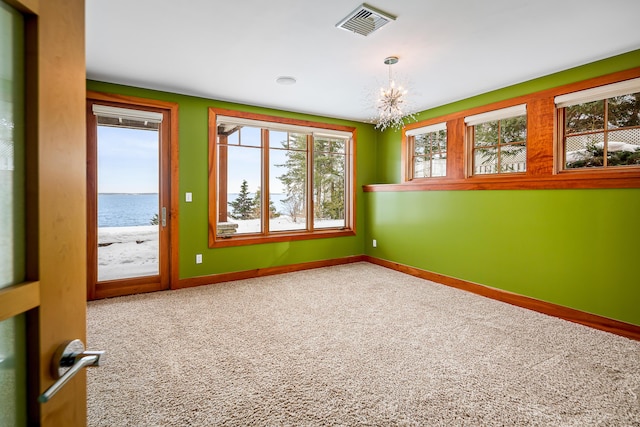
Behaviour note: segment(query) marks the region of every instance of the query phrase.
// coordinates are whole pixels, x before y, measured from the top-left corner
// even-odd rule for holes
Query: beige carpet
[[[107,365],[88,371],[89,426],[326,426],[400,426],[640,426],[640,343],[423,280],[365,262],[182,290],[104,300],[88,303],[88,348],[107,350]]]

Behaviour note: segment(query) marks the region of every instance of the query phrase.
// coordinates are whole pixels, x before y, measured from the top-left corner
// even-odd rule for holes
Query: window
[[[353,171],[352,158],[355,128],[329,125],[211,108],[210,112],[211,134],[210,148],[215,154],[210,161],[210,188],[216,188],[210,200],[210,246],[231,246],[239,244],[259,243],[267,239],[291,240],[318,237],[331,237],[343,234],[353,235]]]
[[[465,118],[470,146],[470,153],[472,168],[472,175],[501,174],[526,172],[527,160],[526,143],[527,127],[526,104],[511,107],[471,116]]]
[[[410,176],[413,178],[419,178],[442,177],[446,176],[447,148],[447,137],[446,122],[409,130],[405,134],[408,140],[408,148],[411,160],[410,167]]]
[[[640,166],[640,79],[633,79],[613,84],[594,88],[555,97],[555,101],[558,109],[559,139],[562,143],[563,169],[607,168],[631,166]]]

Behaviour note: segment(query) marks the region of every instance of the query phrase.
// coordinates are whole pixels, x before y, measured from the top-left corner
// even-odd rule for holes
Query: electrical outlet
[[[185,197],[185,201],[188,202],[192,202],[192,193],[190,192],[186,192]]]
[[[201,264],[202,262],[202,254],[196,254],[196,264]]]
[[[373,239],[372,245],[375,249],[377,246],[377,240],[375,239]]]

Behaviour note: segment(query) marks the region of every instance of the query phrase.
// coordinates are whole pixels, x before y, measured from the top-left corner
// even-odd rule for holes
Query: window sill
[[[372,184],[363,186],[363,192],[427,191],[476,190],[528,190],[551,189],[587,189],[610,188],[640,188],[640,169],[635,168],[631,170],[616,170],[586,171],[582,170],[562,171],[557,174],[540,176],[520,174],[508,177],[498,176],[487,177],[476,176],[464,179],[438,178],[424,179],[397,184]]]
[[[285,242],[316,239],[355,236],[355,231],[350,229],[330,229],[321,231],[305,232],[284,232],[271,234],[267,236],[263,235],[235,235],[224,238],[215,238],[214,241],[209,240],[209,248],[215,248],[230,247],[270,243]]]

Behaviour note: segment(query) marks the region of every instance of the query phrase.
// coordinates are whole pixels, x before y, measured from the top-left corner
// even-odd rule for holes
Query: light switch
[[[186,202],[192,202],[192,193],[190,192],[186,192],[185,197]]]

